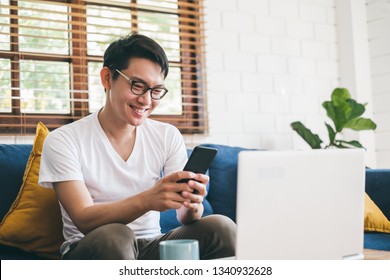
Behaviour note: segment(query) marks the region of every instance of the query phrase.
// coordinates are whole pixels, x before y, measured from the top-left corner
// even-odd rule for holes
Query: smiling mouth
[[[129,107],[133,109],[137,114],[142,114],[149,110],[149,108],[138,108],[132,105],[129,105]]]

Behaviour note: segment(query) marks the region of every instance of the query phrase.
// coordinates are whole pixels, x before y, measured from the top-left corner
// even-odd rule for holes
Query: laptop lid
[[[365,178],[364,149],[334,149],[332,150],[283,151],[244,151],[239,154],[238,163],[237,206],[237,242],[236,255],[237,259],[329,259],[362,258],[363,246],[364,206],[364,186]]]

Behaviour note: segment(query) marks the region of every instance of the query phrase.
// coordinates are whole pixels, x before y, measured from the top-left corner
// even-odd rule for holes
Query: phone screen
[[[205,147],[201,146],[196,146],[192,152],[183,170],[186,171],[190,171],[196,173],[200,173],[204,174],[206,173],[218,150],[214,148]],[[177,182],[186,182],[190,179],[183,179],[179,181]]]

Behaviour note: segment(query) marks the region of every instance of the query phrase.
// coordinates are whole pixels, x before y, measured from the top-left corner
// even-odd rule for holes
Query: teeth
[[[144,112],[144,110],[138,109],[135,108],[134,110],[138,113],[140,113]]]
[[[140,109],[133,106],[131,106],[132,109],[138,113],[143,113],[147,110],[145,109]]]

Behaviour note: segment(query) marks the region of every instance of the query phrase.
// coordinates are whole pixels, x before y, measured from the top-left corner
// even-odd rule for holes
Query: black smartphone
[[[207,147],[201,146],[196,146],[193,150],[184,168],[182,169],[185,171],[190,171],[196,173],[200,173],[204,174],[206,173],[218,150],[214,148]],[[182,179],[177,182],[179,183],[183,183],[188,181],[190,179]]]

